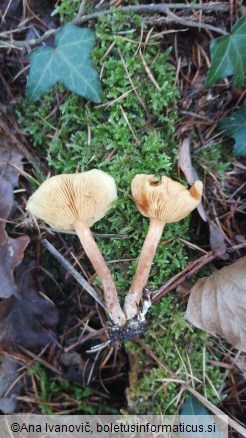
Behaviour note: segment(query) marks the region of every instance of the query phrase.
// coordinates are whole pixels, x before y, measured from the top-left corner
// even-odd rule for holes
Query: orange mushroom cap
[[[201,200],[203,185],[200,180],[196,181],[189,190],[187,189],[181,184],[164,175],[161,179],[154,177],[153,175],[137,174],[132,181],[131,188],[133,198],[139,210],[144,216],[157,219],[167,223],[175,222],[181,220],[197,207]]]

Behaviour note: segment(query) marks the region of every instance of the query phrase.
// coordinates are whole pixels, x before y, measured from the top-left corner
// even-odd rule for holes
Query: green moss
[[[61,20],[61,22],[66,23],[70,22],[74,19],[78,12],[81,2],[81,0],[71,0],[73,1],[67,0],[63,1],[63,0],[59,2],[59,5],[57,5],[52,14],[52,16],[59,14],[59,16]]]
[[[165,379],[174,379],[172,375],[164,368],[168,367],[181,381],[195,383],[196,390],[217,405],[219,401],[216,391],[220,393],[223,383],[223,375],[217,366],[210,365],[210,360],[220,360],[221,352],[214,349],[208,334],[192,326],[185,320],[180,301],[175,292],[166,297],[160,302],[153,306],[149,320],[150,326],[144,337],[144,341],[147,347],[152,350],[164,367],[158,365],[139,345],[132,342],[127,343],[126,347],[129,354],[131,368],[130,377],[130,385],[127,394],[129,413],[136,414],[174,414],[178,410],[174,400],[180,389],[180,383],[169,382]]]
[[[75,385],[65,379],[55,378],[44,368],[40,364],[39,362],[35,362],[32,368],[28,372],[28,374],[34,377],[38,383],[39,389],[39,406],[40,410],[43,415],[51,415],[52,413],[56,413],[53,409],[50,404],[56,396],[58,397],[57,408],[59,408],[59,402],[61,402],[61,394],[63,394],[62,404],[64,409],[67,403],[67,411],[69,411],[69,406],[74,405],[78,413],[90,415],[96,413],[98,414],[103,413],[114,414],[115,412],[102,400],[94,395],[92,390],[88,387],[83,388]]]
[[[97,21],[95,32],[97,39],[97,45],[93,52],[93,59],[98,70],[102,70],[102,81],[104,92],[103,105],[96,106],[76,95],[70,93],[56,111],[52,111],[52,97],[54,107],[56,93],[62,93],[61,88],[46,95],[43,104],[26,102],[19,114],[19,119],[24,130],[32,136],[34,145],[41,147],[47,156],[48,162],[57,174],[88,170],[95,167],[108,172],[115,178],[119,193],[119,200],[115,208],[106,219],[95,225],[94,230],[104,233],[117,233],[128,232],[128,239],[97,239],[100,247],[107,260],[122,260],[122,262],[111,263],[111,268],[120,292],[123,296],[129,287],[136,264],[133,260],[138,257],[147,229],[148,221],[140,215],[130,197],[130,186],[132,178],[138,173],[153,173],[157,175],[165,174],[176,178],[177,149],[173,137],[178,93],[174,84],[175,70],[168,61],[169,51],[156,53],[156,46],[148,45],[142,50],[144,59],[161,90],[152,83],[145,69],[139,53],[140,24],[139,17],[118,14],[108,17],[102,17]],[[175,224],[169,225],[166,230],[163,239],[172,239],[169,244],[160,246],[150,278],[150,287],[157,288],[167,276],[171,276],[186,265],[186,253],[177,238],[182,236],[187,238],[188,220]],[[122,59],[126,65],[133,84],[129,81]]]
[[[69,92],[64,99],[64,90],[59,86],[43,98],[42,104],[23,102],[19,114],[19,119],[22,129],[29,133],[35,146],[45,155],[54,173],[65,173],[88,170],[95,167],[110,173],[116,180],[119,197],[115,207],[106,218],[97,223],[93,230],[102,233],[127,234],[127,238],[96,238],[104,256],[108,261],[122,299],[129,288],[136,267],[136,263],[147,231],[148,221],[140,215],[130,196],[131,179],[138,173],[145,173],[159,175],[168,175],[177,180],[177,148],[173,137],[176,118],[176,104],[178,93],[175,84],[175,70],[168,61],[169,51],[160,51],[158,46],[150,41],[147,45],[141,45],[141,22],[139,17],[116,13],[111,16],[100,17],[96,22],[95,31],[97,43],[92,55],[95,66],[101,73],[104,94],[102,104],[96,106]],[[185,321],[178,302],[167,296],[162,302],[153,306],[150,329],[145,337],[147,345],[176,372],[182,366],[178,350],[187,364],[187,352],[195,376],[201,376],[203,346],[206,341],[203,333],[196,331]],[[152,289],[157,289],[164,281],[184,268],[187,262],[187,251],[177,238],[182,237],[190,241],[189,228],[189,218],[176,224],[168,224],[162,238],[168,242],[159,246],[148,285]],[[136,387],[132,387],[128,400],[144,400],[141,406],[142,412],[154,413],[164,411],[171,398],[162,391],[157,391],[160,385],[155,379],[167,376],[162,369],[152,365],[146,370],[147,357],[141,349],[129,342],[128,349],[138,355],[137,363],[142,363],[142,370]],[[206,369],[214,385],[221,384],[221,376],[219,372],[208,366],[210,356],[206,354]],[[168,391],[172,398],[178,389],[175,384],[169,384]],[[154,85],[143,62],[142,57],[149,68],[158,86]],[[208,397],[214,401],[212,391],[207,388]],[[61,1],[59,8],[68,7],[67,2]],[[180,373],[181,378],[185,377],[186,371],[184,367]],[[69,9],[70,19],[74,16],[74,11]],[[75,0],[73,7],[78,6]],[[63,15],[68,13],[63,9]]]

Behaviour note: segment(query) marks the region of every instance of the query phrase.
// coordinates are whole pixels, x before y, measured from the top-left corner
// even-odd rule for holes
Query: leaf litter
[[[9,298],[1,303],[0,312],[0,321],[1,325],[0,340],[1,345],[7,347],[11,345],[19,345],[27,349],[37,349],[51,343],[56,342],[55,327],[58,321],[58,312],[53,302],[46,297],[38,293],[38,286],[34,274],[35,265],[32,261],[27,260],[17,269],[16,276],[16,282],[18,290],[18,294]]]
[[[17,396],[23,387],[23,380],[20,375],[20,370],[23,364],[18,358],[7,353],[18,346],[35,350],[55,341],[55,329],[58,319],[58,312],[54,304],[48,299],[38,293],[38,286],[35,281],[33,272],[34,262],[30,260],[23,262],[24,252],[30,241],[29,237],[25,235],[15,238],[9,237],[5,229],[12,209],[14,200],[13,187],[18,186],[19,177],[23,170],[23,155],[19,150],[12,134],[7,135],[6,127],[1,120],[0,131],[0,201],[0,296],[1,300],[0,305],[0,344],[1,348],[0,361],[0,411],[6,414],[15,412],[17,408]]]
[[[186,315],[187,320],[194,325],[199,328],[218,335],[224,338],[236,348],[246,352],[246,257],[242,257],[232,264],[225,267],[209,276],[211,277],[199,279],[192,289],[188,304]]]
[[[0,305],[0,320],[1,324],[0,339],[0,344],[8,346],[14,344],[18,344],[27,348],[33,348],[42,346],[50,342],[52,336],[54,338],[53,330],[58,318],[56,308],[52,302],[38,294],[38,289],[30,269],[34,263],[29,261],[21,264],[14,277],[14,270],[19,266],[23,259],[24,252],[30,240],[28,236],[21,236],[15,239],[8,236],[5,230],[5,223],[10,214],[13,204],[13,191],[10,183],[2,178],[0,178],[0,197],[1,201],[0,208],[0,276],[1,280],[0,297],[5,298]],[[26,272],[22,270],[25,266]]]
[[[9,354],[2,352],[0,355],[0,411],[6,414],[14,413],[16,409],[17,405],[17,401],[16,397],[20,392],[23,386],[23,380],[19,378],[19,373],[20,369],[23,365],[22,361],[18,358]]]
[[[0,178],[0,197],[1,201],[0,208],[0,276],[1,280],[0,295],[1,298],[7,298],[18,293],[14,279],[14,269],[19,265],[23,258],[25,250],[30,240],[28,236],[21,236],[14,239],[8,236],[5,230],[5,225],[11,211],[13,204],[13,192],[11,184],[3,178]]]
[[[5,131],[3,131],[0,121],[0,176],[11,183],[12,187],[18,186],[19,177],[23,172],[23,155],[20,151],[17,145],[17,142],[13,140],[12,136],[7,136]]]

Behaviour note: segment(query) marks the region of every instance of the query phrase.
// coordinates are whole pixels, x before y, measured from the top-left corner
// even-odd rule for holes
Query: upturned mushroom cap
[[[132,195],[137,206],[140,211],[144,216],[157,219],[169,223],[181,220],[197,207],[201,200],[203,184],[200,180],[196,181],[188,191],[181,183],[172,180],[171,178],[164,176],[160,179],[153,176],[154,175],[137,174],[133,180],[131,186]]]
[[[91,226],[103,217],[111,206],[112,202],[117,199],[117,192],[114,179],[106,173],[96,169],[94,169],[83,173],[75,174],[63,174],[52,177],[46,180],[29,199],[26,208],[30,212],[34,215],[43,220],[52,227],[58,230],[63,231],[73,230],[75,222],[84,221]]]

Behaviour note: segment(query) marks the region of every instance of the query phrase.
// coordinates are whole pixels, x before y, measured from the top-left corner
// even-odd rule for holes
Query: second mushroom
[[[165,224],[181,220],[197,207],[201,200],[203,184],[199,180],[194,183],[192,187],[188,190],[181,184],[165,176],[163,176],[160,180],[152,175],[139,174],[132,180],[131,189],[133,198],[138,208],[142,214],[150,219],[149,229],[141,251],[136,271],[132,283],[131,287],[126,297],[124,308],[128,320],[134,318],[138,313],[138,309],[143,293],[143,289],[147,283],[154,256],[164,228]]]

